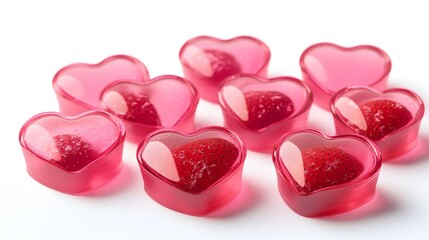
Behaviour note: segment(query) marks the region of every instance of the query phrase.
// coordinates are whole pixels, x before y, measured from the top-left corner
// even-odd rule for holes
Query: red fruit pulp
[[[78,136],[70,134],[61,134],[63,135],[58,135],[53,138],[58,152],[60,155],[60,159],[55,163],[63,166],[66,170],[73,171],[77,171],[81,169],[86,166],[94,160],[95,160],[96,154],[91,144],[86,140]]]
[[[238,62],[233,55],[223,51],[214,49],[206,49],[197,52],[199,53],[193,53],[196,55],[192,55],[191,61],[189,62],[190,66],[199,76],[207,79],[214,82],[219,82],[231,75],[241,72],[241,66]]]
[[[349,153],[335,147],[313,147],[302,151],[302,157],[304,168],[305,185],[296,187],[300,192],[309,193],[314,191],[320,189],[345,183],[351,181],[359,176],[364,170],[362,163]]]
[[[212,49],[209,49],[204,51],[209,59],[213,70],[213,75],[210,79],[217,82],[219,82],[231,75],[242,72],[241,71],[241,67],[239,63],[237,61],[234,56],[226,52]]]
[[[211,186],[225,175],[229,171],[236,161],[239,154],[239,151],[235,145],[225,139],[219,138],[208,138],[206,139],[201,139],[184,145],[173,150],[172,153],[180,179],[179,183],[175,183],[182,190],[192,193],[198,193],[202,192]]]
[[[249,119],[245,122],[248,127],[253,130],[258,130],[288,117],[294,112],[294,106],[292,100],[287,96],[282,93],[273,91],[269,91],[265,92],[259,91],[261,92],[248,92],[244,94],[246,100],[246,104],[248,111]]]
[[[124,98],[128,107],[128,111],[126,113],[122,118],[130,121],[148,125],[158,126],[161,125],[160,121],[159,116],[156,109],[150,101],[149,97],[143,94],[135,94],[128,92],[121,92],[121,94]]]
[[[412,120],[412,116],[410,112],[404,106],[397,102],[391,100],[383,99],[379,99],[375,100],[370,100],[360,105],[360,108],[365,120],[366,124],[366,129],[364,129],[348,122],[349,126],[356,132],[373,140],[379,140],[388,134],[408,124]]]

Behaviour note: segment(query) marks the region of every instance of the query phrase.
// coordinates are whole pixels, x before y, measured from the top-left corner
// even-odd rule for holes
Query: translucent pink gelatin
[[[204,215],[228,203],[239,193],[242,183],[241,179],[244,161],[246,156],[246,150],[239,138],[233,133],[223,127],[207,127],[191,134],[186,134],[171,130],[160,130],[149,135],[138,147],[137,157],[144,181],[145,191],[156,201],[167,208],[190,215]]]
[[[138,60],[132,57],[124,55],[116,55],[107,58],[98,64],[91,64],[79,63],[68,65],[57,72],[53,79],[53,87],[55,91],[60,108],[60,112],[69,115],[75,115],[90,110],[100,110],[100,105],[99,98],[102,90],[108,85],[119,80],[131,80],[143,82],[149,80],[149,75],[145,65]]]
[[[222,80],[234,74],[243,73],[257,74],[261,76],[266,76],[268,65],[270,58],[270,52],[268,47],[261,41],[255,38],[246,36],[241,36],[226,40],[205,36],[200,36],[189,40],[182,47],[180,51],[179,56],[182,66],[185,78],[192,82],[200,92],[201,97],[212,102],[218,103],[217,93],[219,84]]]
[[[370,129],[374,127],[373,122],[368,122],[364,116],[365,114],[362,110],[362,106],[371,101],[384,100],[391,101],[398,104],[398,108],[403,112],[404,107],[411,116],[410,121],[403,126],[397,129],[390,127],[392,131],[380,136],[381,138],[372,139],[378,147],[383,156],[383,160],[387,161],[400,156],[408,152],[416,146],[418,142],[418,133],[421,121],[424,114],[424,105],[422,99],[413,92],[405,89],[389,89],[382,92],[366,87],[351,87],[343,89],[332,98],[331,107],[331,111],[333,115],[337,134],[363,134],[368,131],[375,132],[385,132],[384,128],[389,128],[389,124],[382,119],[380,122],[385,122],[385,125],[374,125],[381,129]],[[381,116],[372,116],[376,122],[377,118],[385,118],[384,114],[392,114],[396,115],[392,120],[396,123],[403,117],[399,113],[387,112],[391,109],[379,109],[375,114]]]
[[[123,81],[116,82],[106,87],[101,93],[100,98],[101,104],[103,109],[117,116],[122,119],[127,129],[127,140],[136,143],[140,143],[149,133],[162,128],[171,128],[182,131],[189,132],[194,131],[194,125],[195,113],[199,99],[198,93],[194,86],[182,78],[170,75],[164,75],[147,82]]]
[[[122,153],[125,136],[125,129],[121,121],[108,113],[97,111],[89,111],[73,117],[69,117],[61,114],[52,112],[42,113],[31,118],[23,126],[19,135],[20,142],[26,162],[28,172],[35,180],[48,187],[65,193],[76,194],[90,190],[99,186],[113,178],[122,168]]]
[[[331,43],[321,43],[310,46],[301,54],[300,62],[303,76],[303,80],[308,83],[314,94],[314,102],[322,108],[329,109],[330,98],[338,91],[345,87],[357,85],[364,86],[368,86],[381,91],[386,88],[389,74],[391,69],[391,62],[389,56],[382,50],[376,47],[368,45],[362,45],[349,48],[342,47]]]
[[[309,88],[306,84],[299,80],[291,77],[279,77],[271,79],[266,79],[255,75],[245,74],[241,74],[233,76],[222,83],[219,89],[219,100],[224,118],[224,125],[237,133],[249,149],[257,151],[271,151],[278,138],[288,131],[298,128],[306,127],[310,107],[312,103],[312,94]]]
[[[327,136],[316,130],[306,129],[300,131],[290,132],[281,137],[274,148],[273,159],[277,174],[279,191],[284,200],[290,208],[300,215],[308,217],[316,217],[336,214],[353,209],[364,204],[373,198],[376,190],[376,185],[381,165],[381,156],[376,146],[366,138],[356,135]],[[313,170],[313,174],[323,176],[314,180],[313,175],[308,175],[310,170],[303,167],[310,164],[304,164],[308,157],[302,153],[308,154],[309,149],[315,155],[310,157],[323,159],[321,161],[312,163]],[[308,190],[310,185],[320,187]],[[334,155],[329,155],[329,151],[333,151]],[[352,164],[348,161],[359,161]],[[324,166],[324,162],[332,163]]]

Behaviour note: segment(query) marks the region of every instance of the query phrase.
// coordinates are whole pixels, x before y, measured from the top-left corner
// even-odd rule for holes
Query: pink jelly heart
[[[368,45],[362,45],[349,48],[342,47],[331,43],[321,43],[310,46],[301,54],[300,62],[303,76],[303,80],[307,82],[313,91],[315,98],[315,103],[324,108],[329,110],[329,103],[332,96],[334,94],[342,88],[357,85],[364,86],[368,86],[381,91],[386,88],[388,78],[391,68],[391,62],[389,56],[382,50],[376,47]]]
[[[68,65],[57,72],[53,80],[53,87],[55,91],[61,112],[68,115],[75,115],[90,110],[98,110],[101,108],[99,100],[100,92],[108,85],[119,80],[124,80],[145,81],[149,80],[149,75],[145,65],[138,60],[132,57],[124,55],[116,55],[107,58],[98,64],[91,64],[79,63]]]
[[[201,97],[212,102],[218,102],[217,96],[218,86],[222,80],[233,74],[242,73],[258,74],[266,77],[268,65],[270,58],[270,52],[268,47],[261,41],[255,38],[246,36],[241,36],[226,40],[205,36],[201,36],[188,40],[182,47],[180,51],[179,56],[182,65],[184,76],[196,86],[200,93]]]
[[[145,136],[149,133],[162,128],[171,128],[183,131],[189,132],[194,130],[194,125],[195,113],[199,98],[197,91],[194,86],[184,79],[176,76],[168,75],[164,75],[147,82],[125,81],[118,81],[106,87],[101,93],[100,101],[103,109],[114,114],[123,120],[127,129],[127,139],[135,143],[140,143]]]
[[[113,115],[99,111],[90,111],[71,117],[58,113],[50,112],[38,114],[27,121],[21,129],[19,136],[20,142],[26,163],[28,173],[37,181],[46,186],[62,192],[74,194],[83,192],[97,187],[113,178],[122,168],[122,153],[125,136],[125,128],[122,122]]]
[[[221,83],[219,90],[219,102],[224,116],[225,126],[233,130],[242,138],[249,149],[259,151],[271,151],[278,138],[286,132],[298,128],[306,127],[309,112],[312,102],[312,94],[308,86],[300,80],[290,77],[280,77],[268,79],[249,74],[239,74],[227,79]]]
[[[404,154],[412,149],[417,145],[418,139],[418,133],[421,121],[424,114],[424,105],[422,99],[412,91],[404,89],[389,89],[382,92],[366,87],[350,87],[342,90],[333,97],[331,104],[331,111],[334,117],[337,134],[360,134],[371,139],[379,148],[383,156],[383,160],[386,161]]]
[[[316,130],[306,129],[300,131],[290,132],[281,137],[274,148],[273,159],[277,174],[279,191],[284,200],[291,209],[302,216],[315,217],[340,213],[362,205],[373,198],[381,165],[381,155],[375,145],[369,139],[356,135],[343,135],[331,137]]]
[[[244,161],[246,154],[246,149],[238,137],[230,131],[221,127],[206,127],[193,133],[187,134],[171,130],[160,130],[149,135],[138,147],[137,157],[144,181],[145,191],[158,203],[173,210],[192,215],[202,215],[212,211],[229,202],[237,195],[241,188],[241,178]]]

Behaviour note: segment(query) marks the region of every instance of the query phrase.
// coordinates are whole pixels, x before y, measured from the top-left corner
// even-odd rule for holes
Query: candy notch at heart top
[[[405,89],[388,89],[382,92],[366,87],[350,87],[342,90],[335,94],[330,105],[334,120],[337,134],[360,134],[373,140],[378,147],[383,156],[383,160],[387,161],[405,154],[416,146],[418,142],[418,133],[421,121],[424,114],[424,104],[421,98],[413,92]]]
[[[270,58],[270,51],[266,44],[255,38],[247,36],[241,36],[226,40],[223,40],[207,36],[200,36],[189,40],[183,45],[180,51],[179,56],[182,66],[185,78],[192,82],[198,89],[202,98],[217,103],[218,100],[217,95],[218,87],[221,81],[234,74],[243,73],[256,74],[265,77],[267,74],[268,65]]]
[[[381,91],[386,88],[389,74],[391,69],[391,61],[388,55],[382,50],[374,46],[366,45],[362,45],[348,48],[329,43],[321,43],[310,46],[301,54],[300,63],[304,80],[308,83],[314,94],[314,100],[316,104],[323,108],[328,109],[331,98],[336,92],[346,87],[357,85],[371,87],[377,90]]]
[[[116,55],[107,58],[98,64],[93,64],[77,63],[66,66],[57,72],[53,79],[52,84],[56,94],[61,113],[69,115],[75,115],[90,110],[101,110],[99,99],[100,93],[107,85],[120,80],[130,80],[144,82],[150,80],[149,75],[145,65],[138,60],[130,56],[122,55]]]
[[[127,140],[139,144],[149,133],[162,128],[171,128],[182,131],[189,132],[194,131],[194,125],[195,113],[199,100],[198,92],[193,85],[184,79],[173,75],[163,75],[149,81],[145,82],[128,81],[124,80],[115,82],[105,88],[101,93],[100,98],[102,109],[106,110],[122,119],[127,129]]]
[[[221,83],[218,95],[224,119],[225,126],[236,132],[243,140],[249,149],[257,151],[271,151],[275,143],[281,135],[290,130],[298,128],[306,127],[309,112],[312,102],[312,94],[309,88],[306,84],[299,80],[291,77],[279,77],[270,79],[266,79],[255,75],[247,74],[239,74],[230,77]]]
[[[71,194],[81,193],[95,188],[112,179],[122,168],[122,154],[125,135],[125,128],[122,122],[113,115],[99,111],[89,111],[73,117],[66,116],[59,113],[52,112],[42,113],[31,118],[23,126],[19,134],[19,139],[26,163],[28,173],[36,180],[46,186],[59,191]]]
[[[310,217],[316,217],[336,214],[353,209],[364,204],[373,198],[381,165],[381,155],[374,143],[365,138],[358,135],[343,135],[331,137],[316,130],[306,129],[300,131],[290,132],[281,137],[274,148],[273,159],[277,174],[279,191],[284,200],[292,210],[303,216]]]
[[[138,147],[137,157],[144,181],[145,190],[153,199],[162,205],[176,211],[192,215],[204,215],[231,201],[241,189],[241,178],[244,160],[246,155],[246,149],[238,137],[230,131],[221,127],[207,127],[191,134],[186,134],[170,130],[160,130],[149,135]]]

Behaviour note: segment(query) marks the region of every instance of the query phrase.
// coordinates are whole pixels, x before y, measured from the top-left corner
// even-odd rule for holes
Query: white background
[[[314,219],[301,217],[288,208],[278,193],[274,168],[269,155],[248,152],[243,175],[244,186],[238,197],[230,204],[209,216],[195,217],[178,213],[160,206],[145,193],[134,153],[135,146],[126,145],[124,158],[125,168],[114,180],[100,188],[82,196],[66,195],[44,187],[28,176],[18,140],[19,129],[28,118],[40,112],[59,110],[51,84],[52,76],[63,66],[76,62],[96,63],[113,54],[130,54],[145,63],[152,77],[164,74],[182,75],[178,55],[179,49],[187,39],[200,35],[210,35],[222,38],[229,38],[239,35],[252,35],[264,41],[271,48],[270,76],[288,75],[300,78],[299,57],[304,49],[314,43],[326,41],[346,46],[369,44],[379,46],[389,54],[393,63],[388,87],[401,87],[413,89],[429,104],[428,74],[427,70],[429,50],[428,24],[429,18],[425,1],[406,1],[406,6],[392,1],[340,1],[336,2],[326,1],[233,1],[155,1],[151,3],[120,1],[113,3],[81,1],[40,1],[0,1],[0,47],[1,113],[0,218],[0,239],[150,239],[154,237],[172,237],[180,239],[258,239],[264,238],[299,239],[423,239],[429,235],[429,114],[422,120],[420,144],[413,152],[396,162],[383,165],[375,199],[368,204],[354,211],[334,217]],[[223,124],[219,107],[201,100],[197,113],[197,127]],[[313,106],[310,116],[310,125],[333,135],[333,123],[330,113]]]

